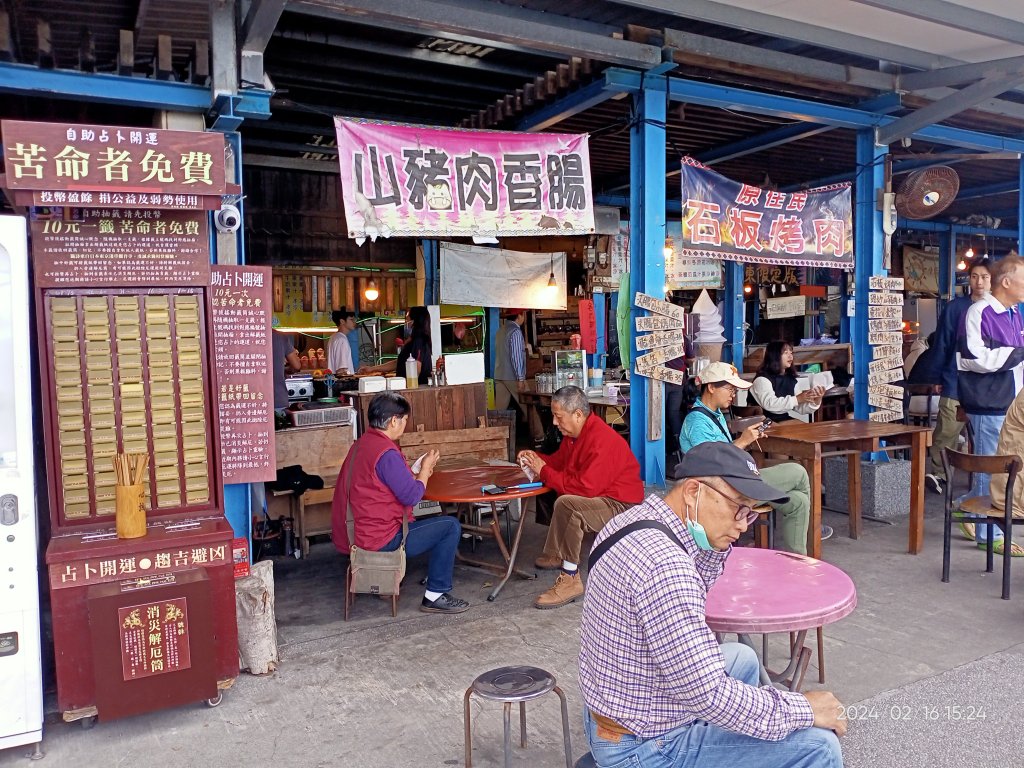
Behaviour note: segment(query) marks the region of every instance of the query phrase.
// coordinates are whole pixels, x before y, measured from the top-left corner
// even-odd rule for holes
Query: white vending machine
[[[38,561],[38,524],[33,461],[32,408],[28,265],[26,219],[15,216],[0,216],[0,749],[35,743],[38,757],[43,718]]]

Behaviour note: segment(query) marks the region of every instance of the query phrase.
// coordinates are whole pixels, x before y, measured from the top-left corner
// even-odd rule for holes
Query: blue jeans
[[[426,587],[428,591],[439,592],[450,592],[452,588],[452,577],[454,560],[461,535],[461,525],[455,517],[444,515],[413,521],[408,525],[408,535],[406,541],[406,554],[411,557],[430,552]],[[402,533],[400,529],[393,539],[379,551],[395,551],[401,543]]]
[[[997,452],[999,436],[1005,418],[1005,414],[995,415],[968,414],[974,438],[973,451],[975,455],[995,455]],[[990,474],[975,473],[972,487],[965,498],[980,496],[989,496]],[[981,543],[986,543],[991,529],[993,537],[998,540],[1003,537],[1002,531],[997,527],[989,525],[976,525],[976,542]]]
[[[795,731],[780,742],[767,741],[729,731],[702,721],[696,721],[656,737],[645,739],[627,734],[617,743],[598,738],[596,725],[586,708],[584,712],[585,729],[595,761],[600,768],[750,768],[842,768],[842,756],[838,739],[832,731],[814,727]],[[739,643],[724,643],[722,647],[727,675],[755,687],[759,685],[759,663],[755,651]]]

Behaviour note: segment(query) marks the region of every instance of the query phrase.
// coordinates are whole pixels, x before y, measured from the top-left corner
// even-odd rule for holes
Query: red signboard
[[[205,569],[230,563],[228,548],[224,543],[215,545],[167,546],[135,555],[113,556],[86,556],[76,562],[51,563],[48,567],[51,591],[124,580],[131,578],[154,578],[159,574],[179,572],[200,567]]]
[[[209,243],[207,215],[204,211],[151,211],[94,208],[82,210],[79,220],[52,219],[31,221],[31,226],[36,285],[40,288],[68,287],[208,285],[209,279]]]
[[[588,299],[580,299],[578,308],[580,324],[581,343],[582,349],[591,354],[596,353],[597,328],[595,311],[593,301]]]
[[[268,267],[214,265],[212,269],[210,298],[214,332],[214,355],[217,378],[216,390],[221,444],[221,464],[224,484],[260,482],[276,479],[276,460],[274,438],[272,331],[272,270]]]
[[[7,188],[14,190],[110,191],[154,194],[223,195],[226,190],[224,167],[225,144],[223,134],[215,132],[200,132],[107,126],[11,121],[0,121]]]
[[[124,680],[137,679],[191,668],[187,606],[187,598],[182,597],[163,601],[118,608],[118,618],[123,676]]]

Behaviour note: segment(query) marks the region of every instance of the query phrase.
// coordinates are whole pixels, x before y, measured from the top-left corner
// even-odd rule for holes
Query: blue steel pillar
[[[840,307],[840,334],[839,339],[840,343],[850,343],[851,337],[851,320],[848,313],[848,301],[850,297],[850,292],[849,288],[852,281],[851,273],[843,271],[840,277],[840,289],[839,293]]]
[[[1018,238],[1017,253],[1024,253],[1024,156],[1019,160],[1018,173],[1019,178],[1018,183]]]
[[[493,378],[496,364],[496,336],[501,324],[501,312],[499,308],[489,307],[486,310],[486,335],[487,341],[486,352],[486,371],[488,376]]]
[[[596,323],[596,353],[594,363],[595,368],[601,364],[601,356],[605,354],[607,350],[607,306],[605,300],[605,294],[602,292],[594,292],[592,296],[593,300]]]
[[[858,132],[856,147],[856,163],[854,237],[855,263],[855,316],[851,324],[851,339],[853,346],[855,387],[854,397],[855,419],[867,419],[869,411],[868,394],[869,363],[871,359],[871,348],[868,343],[869,279],[872,275],[886,275],[882,265],[882,215],[877,206],[876,190],[884,187],[884,158],[889,148],[875,146],[873,129],[863,129]]]
[[[743,287],[744,263],[726,260],[723,264],[724,268],[724,298],[723,317],[724,333],[726,338],[723,350],[723,360],[732,364],[742,371],[742,361],[744,349],[745,297]]]
[[[438,304],[440,300],[439,273],[439,246],[437,240],[427,239],[421,241],[424,266],[424,305]]]
[[[642,293],[664,299],[665,274],[663,252],[666,235],[666,193],[666,78],[662,76],[645,76],[641,82],[641,89],[634,97],[636,123],[631,128],[630,155],[630,214],[631,294]],[[662,485],[665,477],[664,402],[656,412],[651,414],[651,393],[654,386],[663,389],[663,383],[633,374],[631,378],[630,423],[630,443],[641,469],[641,475],[645,483]],[[662,423],[662,436],[656,440],[648,440],[648,416]],[[635,346],[635,323],[631,322],[630,339],[620,341]],[[630,314],[633,319],[646,313],[634,306]]]
[[[224,489],[224,498],[225,516],[232,528],[235,536],[249,540],[251,536],[251,525],[250,486],[246,483],[239,484],[225,484]],[[240,133],[235,132],[224,132],[225,140],[230,151],[228,155],[233,167],[227,171],[234,174],[234,179],[239,185],[243,185],[242,150]],[[238,264],[245,263],[245,226],[241,226],[234,234],[234,245]],[[216,246],[219,238],[224,236],[216,234],[216,228],[210,225],[211,239],[214,245],[210,258],[213,263],[225,263],[218,258]],[[243,193],[235,204],[244,218],[244,188]],[[250,539],[250,554],[252,549]]]

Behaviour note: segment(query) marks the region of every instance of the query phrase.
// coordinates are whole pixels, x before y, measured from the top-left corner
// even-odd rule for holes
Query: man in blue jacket
[[[1024,323],[1017,305],[1024,302],[1024,260],[1016,255],[1009,255],[993,264],[991,271],[992,292],[971,305],[963,317],[958,338],[958,389],[961,405],[971,421],[974,439],[974,453],[980,455],[994,455],[997,448],[1000,431],[1008,408],[1017,394],[1024,386]],[[975,473],[973,486],[968,496],[987,496],[989,492],[989,475]],[[981,546],[987,541],[989,525],[977,526],[978,541]],[[1002,552],[1001,530],[991,533],[997,539],[996,548]],[[1013,554],[1024,552],[1015,545]]]
[[[939,377],[940,395],[935,427],[929,452],[929,470],[925,477],[925,485],[936,493],[943,493],[946,480],[942,462],[942,453],[945,448],[954,448],[965,424],[956,418],[959,401],[957,382],[958,370],[955,355],[958,331],[964,315],[973,303],[987,295],[991,288],[990,263],[988,259],[980,259],[971,265],[969,274],[970,292],[968,296],[958,296],[945,307],[939,320],[935,335],[933,359],[940,361],[941,369]]]

